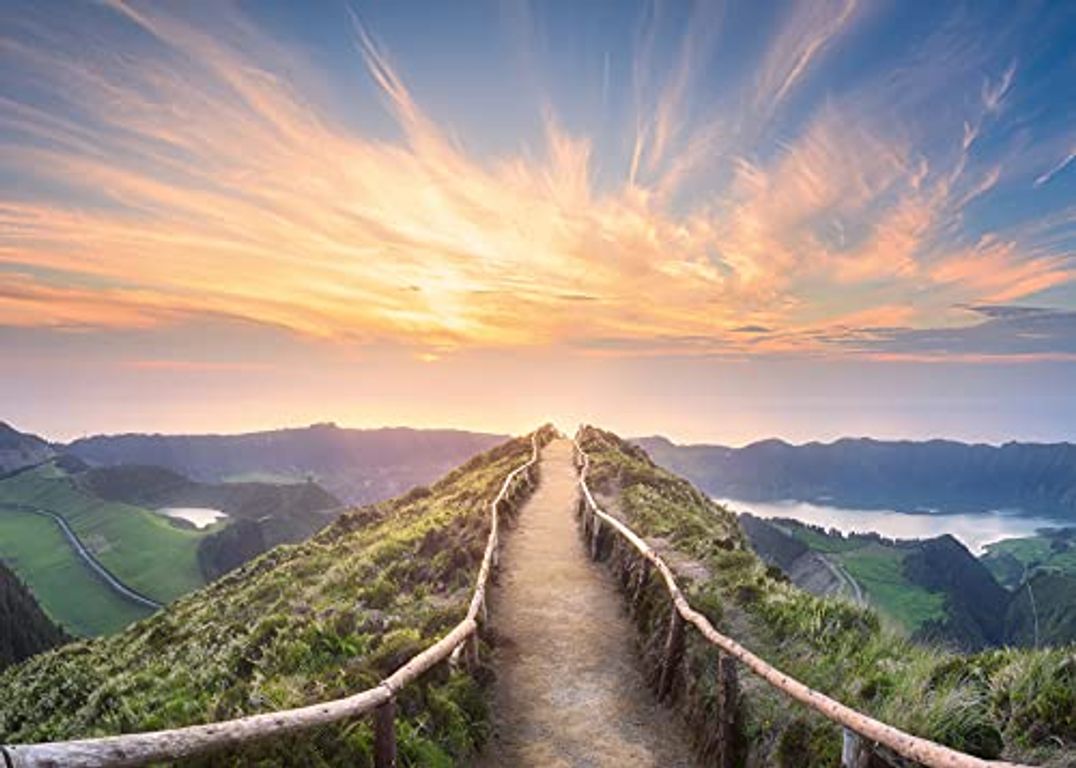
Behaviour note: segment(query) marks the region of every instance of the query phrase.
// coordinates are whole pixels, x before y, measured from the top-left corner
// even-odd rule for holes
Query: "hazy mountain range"
[[[765,440],[738,449],[717,445],[677,445],[662,436],[635,439],[660,464],[692,481],[702,490],[716,497],[753,501],[800,500],[848,507],[911,510],[979,511],[989,509],[1023,509],[1076,520],[1076,445],[1068,443],[1044,444],[1013,442],[998,446],[939,440],[922,442],[843,438],[834,442],[791,445],[779,440]]]
[[[236,435],[169,435],[147,434],[103,435],[74,440],[64,450],[95,466],[138,464],[165,467],[199,482],[228,482],[247,480],[296,482],[312,479],[346,503],[366,503],[388,498],[435,479],[473,455],[504,441],[506,436],[451,430],[424,430],[404,428],[348,429],[326,423],[302,428],[275,430]]]

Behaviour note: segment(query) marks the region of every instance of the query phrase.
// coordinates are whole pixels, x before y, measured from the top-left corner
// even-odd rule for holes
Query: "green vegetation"
[[[101,499],[151,509],[170,507],[205,507],[223,512],[229,518],[203,531],[198,547],[198,563],[207,582],[278,544],[297,543],[304,540],[333,521],[342,507],[341,502],[314,482],[305,482],[280,485],[254,482],[216,484],[199,483],[165,468],[145,465],[120,465],[86,470],[78,473],[74,478],[79,489]],[[173,519],[172,524],[183,526]]]
[[[63,631],[50,621],[40,608],[29,591],[16,575],[0,562],[0,669],[25,659],[43,650],[59,645],[67,639]]]
[[[91,469],[68,455],[0,480],[0,507],[22,517],[42,510],[62,517],[89,552],[123,584],[164,604],[201,586],[279,543],[294,543],[305,539],[337,517],[340,502],[314,483],[305,482],[283,486],[262,483],[200,484],[163,468],[135,465]],[[40,551],[40,543],[27,542],[18,532],[31,529],[15,526],[4,546],[10,558],[19,556],[22,576],[33,588],[49,615],[82,636],[116,630],[147,612],[116,595],[102,596],[108,585],[82,563],[77,552],[57,529],[48,537],[58,548],[48,553],[47,565],[25,555],[26,550]],[[168,506],[208,507],[226,512],[228,519],[201,531],[150,510]],[[70,560],[64,573],[91,581],[76,586],[58,581],[50,570],[61,560]],[[57,524],[44,519],[24,524],[35,530]]]
[[[149,610],[121,597],[92,571],[73,551],[55,522],[46,517],[22,510],[0,507],[0,557],[30,589],[49,618],[69,632],[77,635],[90,636],[112,633],[149,614]]]
[[[1009,589],[1017,589],[1026,578],[1037,571],[1047,571],[1076,576],[1076,527],[1057,530],[1045,530],[1031,537],[1008,539],[987,545],[982,561],[1001,583]]]
[[[781,528],[796,538],[802,541],[811,549],[824,554],[836,554],[849,552],[859,549],[863,544],[854,539],[841,536],[830,535],[810,526],[803,525],[789,526],[780,524]]]
[[[654,465],[643,451],[606,432],[587,427],[580,439],[591,458],[591,485],[610,510],[620,513],[641,535],[666,537],[677,551],[703,564],[710,575],[689,585],[689,598],[723,630],[763,657],[809,685],[897,727],[982,757],[1000,756],[1036,762],[1072,760],[1076,733],[1076,646],[1041,651],[999,650],[964,656],[921,645],[885,628],[874,612],[841,600],[815,597],[791,586],[778,570],[766,567],[747,547],[733,515],[682,480]],[[841,739],[839,729],[742,671],[741,743],[754,764],[831,765],[838,761]],[[690,632],[679,703],[706,751],[705,728],[716,701],[716,651]],[[652,581],[638,619],[646,648],[661,643],[669,608],[662,587]],[[893,566],[874,563],[867,570],[880,575]]]
[[[0,504],[21,505],[53,512],[65,519],[88,550],[118,579],[134,589],[160,602],[168,602],[205,584],[197,557],[198,544],[206,532],[178,527],[167,519],[141,507],[106,501],[81,489],[71,476],[52,463],[16,475],[0,481]]]
[[[872,544],[867,546],[842,552],[837,558],[851,576],[867,593],[868,600],[884,614],[894,619],[909,633],[913,633],[928,621],[941,621],[945,616],[945,596],[939,592],[931,592],[911,582],[905,574],[903,567],[905,553],[879,544]]]
[[[1050,645],[1055,637],[1076,637],[1076,576],[1056,571],[1037,571],[1015,592],[1006,612],[1006,618],[1010,631],[1010,638],[1013,643],[1028,646],[1041,646]]]
[[[845,534],[789,519],[766,520],[743,514],[738,519],[752,549],[765,560],[781,568],[795,584],[815,594],[833,595],[844,581],[831,578],[836,567],[861,590],[866,601],[915,640],[939,642],[967,651],[999,646],[1012,642],[1005,610],[1012,596],[998,584],[991,572],[958,541],[948,534],[930,539],[891,540],[874,533]],[[1055,642],[1068,642],[1076,635],[1051,637]]]
[[[464,616],[489,529],[489,505],[508,472],[530,456],[530,438],[518,438],[477,457],[428,488],[419,488],[395,500],[347,512],[304,544],[280,546],[115,636],[67,645],[0,674],[0,731],[11,742],[62,739],[184,725],[282,709],[348,695],[369,687],[450,629]],[[399,696],[397,725],[402,766],[451,765],[463,759],[488,735],[487,713],[480,686],[471,678],[440,665]],[[211,757],[213,765],[371,765],[372,732],[368,718]]]

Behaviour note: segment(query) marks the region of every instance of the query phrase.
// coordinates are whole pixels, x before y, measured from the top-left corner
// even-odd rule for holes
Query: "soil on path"
[[[682,725],[671,711],[656,703],[640,672],[633,641],[635,631],[624,612],[622,599],[610,574],[587,558],[578,532],[575,514],[577,487],[570,440],[556,440],[542,451],[540,485],[522,510],[501,554],[500,584],[491,597],[491,620],[496,644],[493,707],[494,735],[476,766],[611,767],[643,766],[686,767],[696,766]]]

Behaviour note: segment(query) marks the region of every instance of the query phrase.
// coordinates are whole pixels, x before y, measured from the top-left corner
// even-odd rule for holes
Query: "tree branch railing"
[[[658,682],[659,697],[667,695],[673,668],[681,654],[684,623],[694,626],[706,641],[740,662],[778,691],[804,704],[843,728],[842,767],[861,768],[869,758],[871,743],[885,747],[900,756],[930,768],[1033,768],[1027,765],[982,759],[908,733],[857,711],[822,693],[811,688],[771,665],[732,639],[718,632],[704,615],[693,608],[680,589],[672,570],[652,547],[621,520],[603,511],[596,502],[586,481],[590,459],[575,438],[574,444],[579,472],[578,481],[583,501],[584,529],[589,535],[590,554],[596,557],[600,548],[600,528],[604,523],[631,545],[661,576],[673,605],[668,636]]]
[[[375,712],[375,765],[379,768],[394,768],[396,764],[395,733],[395,698],[402,689],[439,663],[449,660],[455,664],[466,649],[468,660],[476,661],[478,654],[478,628],[486,619],[486,592],[491,572],[498,560],[500,509],[511,493],[512,485],[520,475],[532,481],[540,446],[541,429],[533,433],[531,457],[507,475],[490,506],[491,522],[490,531],[466,616],[442,638],[412,658],[374,687],[344,698],[292,709],[173,729],[60,742],[0,746],[1,768],[117,768],[191,757],[258,740],[305,730]]]

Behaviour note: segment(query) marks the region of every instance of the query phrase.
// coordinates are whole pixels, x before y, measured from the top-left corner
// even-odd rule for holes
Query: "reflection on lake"
[[[182,519],[192,524],[196,529],[202,529],[210,526],[216,522],[227,517],[222,511],[210,508],[184,507],[167,507],[156,510],[158,513],[175,519]]]
[[[995,511],[975,513],[912,513],[884,510],[862,510],[834,507],[797,501],[762,502],[716,499],[722,504],[737,512],[749,512],[761,518],[789,518],[828,529],[835,528],[846,534],[854,532],[875,532],[886,537],[896,539],[930,538],[948,533],[958,539],[977,556],[983,554],[985,545],[1004,539],[1034,535],[1037,529],[1071,526],[1073,522],[1044,517],[1024,515],[1014,511]]]

